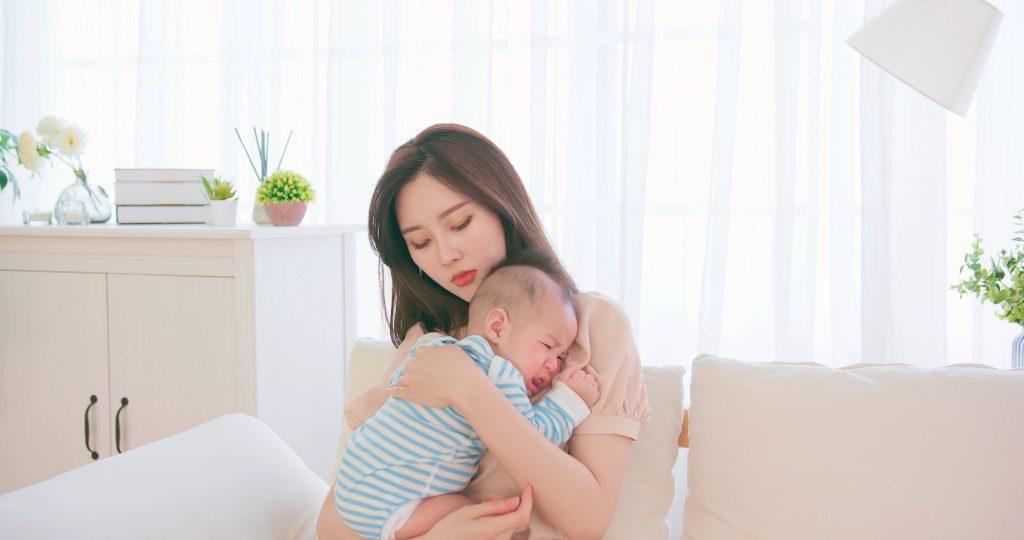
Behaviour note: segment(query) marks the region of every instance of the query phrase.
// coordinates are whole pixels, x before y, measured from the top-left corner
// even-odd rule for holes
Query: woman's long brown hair
[[[558,260],[520,178],[505,154],[486,137],[470,128],[455,124],[438,124],[429,127],[395,150],[375,188],[370,204],[368,221],[370,244],[380,258],[379,276],[381,287],[381,300],[385,310],[392,342],[397,346],[413,325],[421,321],[426,330],[453,334],[467,324],[468,303],[445,289],[420,271],[412,260],[397,220],[396,201],[400,189],[419,174],[426,174],[498,216],[503,227],[507,256],[526,248],[537,250]],[[386,301],[385,282],[385,266],[390,273],[392,283],[390,304]],[[559,267],[567,283],[574,283],[559,262]]]

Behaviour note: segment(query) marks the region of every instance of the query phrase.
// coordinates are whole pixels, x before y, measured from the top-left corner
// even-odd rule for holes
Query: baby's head
[[[548,257],[533,251],[521,251],[495,266],[478,288],[470,304],[469,311],[468,332],[486,338],[496,354],[512,362],[523,376],[529,396],[550,385],[553,376],[559,372],[568,350],[577,335],[577,323],[574,294],[571,284],[565,283],[559,278],[557,263]]]

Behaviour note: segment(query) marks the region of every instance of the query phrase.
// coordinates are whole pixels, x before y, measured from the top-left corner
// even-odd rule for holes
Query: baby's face
[[[532,396],[536,392],[550,385],[553,377],[561,370],[569,348],[574,341],[577,333],[577,320],[572,306],[554,300],[531,310],[524,310],[517,318],[525,320],[513,320],[511,332],[502,344],[499,354],[513,363],[523,376],[528,395]]]

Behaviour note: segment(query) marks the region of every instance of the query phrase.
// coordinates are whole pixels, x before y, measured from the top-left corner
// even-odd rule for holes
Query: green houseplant
[[[208,178],[201,177],[204,192],[210,203],[207,212],[206,221],[208,225],[224,227],[235,226],[238,200],[232,183],[217,177],[212,178],[212,184]]]
[[[996,316],[1022,327],[1022,332],[1015,340],[1012,347],[1012,357],[1013,367],[1024,367],[1024,210],[1014,216],[1017,228],[1013,240],[1016,244],[1009,250],[1001,249],[996,257],[990,256],[987,262],[983,261],[985,251],[982,245],[982,238],[976,234],[970,250],[964,257],[964,262],[960,267],[961,280],[950,287],[962,297],[966,294],[974,295],[984,303],[991,303],[998,307]]]
[[[279,170],[266,178],[261,184],[256,195],[257,204],[264,206],[271,223],[277,226],[292,226],[300,224],[307,210],[308,203],[315,200],[315,192],[309,182],[299,173],[288,170]]]

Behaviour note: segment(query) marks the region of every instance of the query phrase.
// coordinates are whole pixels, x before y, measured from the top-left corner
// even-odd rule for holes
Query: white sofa
[[[58,539],[71,537],[92,539],[165,538],[314,539],[315,519],[328,488],[325,479],[317,478],[272,430],[256,418],[241,414],[226,415],[195,428],[7,494],[0,495],[0,538]],[[665,538],[678,536],[681,497],[670,510],[674,490],[685,477],[668,473],[676,462],[678,434],[682,416],[682,368],[646,368],[650,398],[663,412],[640,431],[644,444],[634,450],[621,504],[609,531],[609,538]],[[346,380],[346,395],[354,395],[378,381],[394,348],[388,343],[375,340],[359,340],[350,356]],[[350,433],[339,410],[338,419],[343,425],[340,446]]]
[[[930,371],[906,366],[856,366],[839,370],[816,365],[756,364],[700,356],[694,364],[685,538],[703,540],[742,538],[1021,538],[1024,524],[1024,371],[1003,371],[969,366]],[[255,418],[234,414],[0,497],[0,538],[314,538],[315,517],[327,488],[271,430]],[[681,495],[675,454],[682,397],[680,369],[644,368],[654,416],[634,448],[621,502],[609,533],[610,538],[675,538],[679,535]],[[349,392],[376,381],[391,345],[362,340],[351,357],[346,384]]]

